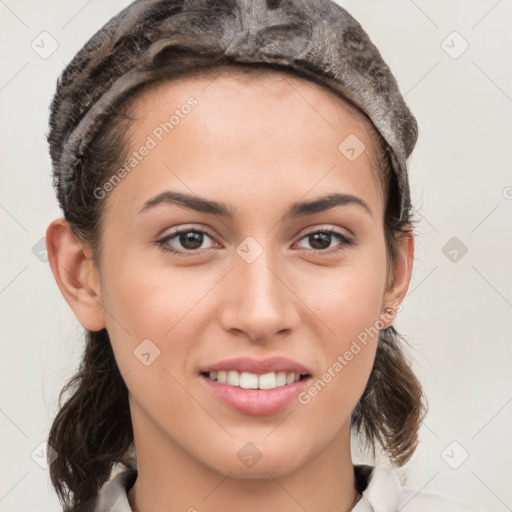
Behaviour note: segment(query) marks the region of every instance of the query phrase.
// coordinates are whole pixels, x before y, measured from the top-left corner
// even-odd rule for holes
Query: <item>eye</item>
[[[207,232],[197,229],[184,228],[177,230],[161,239],[156,242],[163,251],[170,252],[179,256],[190,256],[197,255],[200,251],[201,247],[204,242],[205,236],[213,240],[211,236]],[[176,239],[174,242],[176,245],[180,244],[184,250],[178,250],[172,247],[170,242]]]
[[[180,256],[193,256],[199,254],[205,247],[201,248],[206,237],[212,240],[214,239],[205,231],[199,229],[185,228],[181,228],[166,236],[156,242],[159,247],[164,251]],[[331,228],[320,229],[306,234],[301,240],[308,240],[312,247],[311,251],[329,254],[341,250],[348,246],[353,245],[354,241],[341,232]],[[338,248],[332,251],[328,251],[334,238],[339,240]],[[173,248],[172,243],[181,245],[181,249]],[[213,245],[206,248],[207,249],[213,247]]]
[[[331,228],[327,228],[311,232],[306,234],[301,240],[306,240],[312,245],[312,250],[316,252],[318,251],[328,253],[336,252],[354,244],[354,241],[341,232]],[[338,248],[333,251],[326,251],[330,248],[333,237],[339,240]]]

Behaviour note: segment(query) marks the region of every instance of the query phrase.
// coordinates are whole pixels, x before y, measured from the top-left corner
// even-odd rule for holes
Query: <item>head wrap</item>
[[[319,81],[340,94],[369,118],[388,146],[388,151],[397,180],[401,217],[411,205],[406,162],[415,145],[418,135],[417,123],[401,95],[396,80],[379,52],[359,23],[343,8],[329,0],[136,0],[106,23],[80,50],[59,78],[57,90],[52,107],[50,142],[55,186],[60,203],[66,216],[66,202],[77,178],[77,169],[93,136],[124,98],[140,86],[159,79],[153,63],[165,61],[166,51],[175,45],[177,38],[201,41],[200,52],[223,57],[234,63],[263,63],[294,69]]]

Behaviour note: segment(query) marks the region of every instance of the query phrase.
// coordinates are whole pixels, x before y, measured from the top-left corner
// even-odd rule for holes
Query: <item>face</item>
[[[133,106],[136,117],[130,136],[130,154],[137,153],[118,184],[105,195],[99,287],[105,322],[121,374],[128,388],[137,448],[164,460],[171,456],[242,478],[285,475],[328,451],[347,449],[351,414],[366,385],[374,359],[377,337],[362,334],[377,323],[385,305],[386,253],[383,225],[383,198],[372,168],[371,142],[357,115],[332,93],[311,82],[285,74],[273,73],[241,79],[225,74],[214,80],[191,77],[163,83],[139,96]],[[274,390],[246,390],[233,385],[214,382],[201,372],[231,358],[265,360],[276,355],[301,365],[308,377]],[[257,375],[270,373],[270,387],[283,381],[270,367],[244,367],[233,361],[230,369],[252,369],[244,382],[262,382]],[[326,207],[292,208],[293,204],[315,202],[328,194],[346,194],[345,200]],[[173,200],[171,193],[216,203],[225,207],[195,209]],[[338,147],[349,136],[356,152]],[[246,456],[262,457],[251,467]],[[275,372],[291,370],[278,361]]]

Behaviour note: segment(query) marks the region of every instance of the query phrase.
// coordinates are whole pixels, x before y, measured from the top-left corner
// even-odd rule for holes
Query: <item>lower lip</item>
[[[277,388],[264,390],[256,389],[244,389],[215,381],[204,375],[200,375],[201,379],[216,398],[227,405],[242,413],[254,415],[266,415],[275,413],[284,408],[296,399],[297,395],[307,386],[311,377],[304,378],[299,381],[283,386]]]

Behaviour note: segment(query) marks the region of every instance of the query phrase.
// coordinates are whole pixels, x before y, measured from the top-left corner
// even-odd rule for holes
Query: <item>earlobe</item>
[[[67,221],[63,217],[55,220],[48,226],[46,233],[46,241],[49,263],[56,282],[65,299],[72,309],[81,325],[85,328],[92,331],[98,331],[106,327],[103,310],[98,275],[91,259],[86,253],[83,246],[74,235]]]

